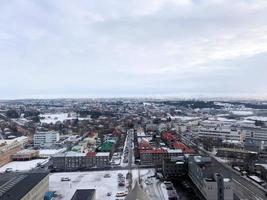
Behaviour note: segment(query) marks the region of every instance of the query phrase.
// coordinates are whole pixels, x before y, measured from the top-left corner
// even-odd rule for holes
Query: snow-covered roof
[[[95,155],[98,156],[109,156],[111,154],[108,152],[99,152]]]
[[[170,153],[182,153],[182,150],[180,149],[167,149],[167,152]]]
[[[37,167],[37,164],[40,163],[42,164],[48,162],[48,159],[33,159],[35,160],[25,161],[14,161],[9,163],[5,165],[0,168],[0,172],[6,172],[4,171],[8,168],[12,168],[13,171],[27,171]]]
[[[43,149],[39,150],[39,154],[42,155],[53,155],[58,153],[62,153],[62,152],[66,151],[66,148],[61,148],[63,149]]]

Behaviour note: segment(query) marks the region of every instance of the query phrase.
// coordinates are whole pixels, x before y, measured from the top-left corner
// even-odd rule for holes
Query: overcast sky
[[[2,0],[0,6],[0,99],[17,98],[87,97],[152,96],[175,96],[179,97],[202,96],[245,96],[267,96],[267,0],[130,0]]]

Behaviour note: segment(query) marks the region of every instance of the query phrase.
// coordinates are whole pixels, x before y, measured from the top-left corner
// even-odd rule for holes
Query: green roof
[[[78,146],[74,146],[70,149],[73,151],[81,151],[81,146],[76,145]]]
[[[114,143],[112,142],[108,141],[104,143],[100,146],[99,151],[102,152],[110,152],[112,149],[114,145]]]

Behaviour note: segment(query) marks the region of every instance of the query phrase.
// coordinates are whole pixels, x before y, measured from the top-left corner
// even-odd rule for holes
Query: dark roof
[[[20,173],[14,172],[16,173],[9,173],[1,174],[0,177],[0,200],[19,200],[22,198],[30,191],[41,181],[49,174],[46,172],[34,172]]]
[[[92,200],[95,194],[95,189],[79,189],[78,191],[77,189],[73,196],[71,200]]]

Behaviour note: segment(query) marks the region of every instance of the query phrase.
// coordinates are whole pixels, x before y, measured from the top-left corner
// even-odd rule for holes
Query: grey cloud
[[[238,94],[243,95],[252,94],[263,95],[265,88],[266,82],[262,74],[267,74],[264,63],[267,50],[267,3],[261,0],[249,1],[242,0],[232,1],[213,1],[137,0],[117,1],[119,0],[79,1],[25,1],[15,0],[6,2],[0,7],[0,70],[3,75],[0,87],[0,98],[12,98],[56,95],[77,96],[107,96],[142,95],[149,94],[153,95],[182,94]]]

